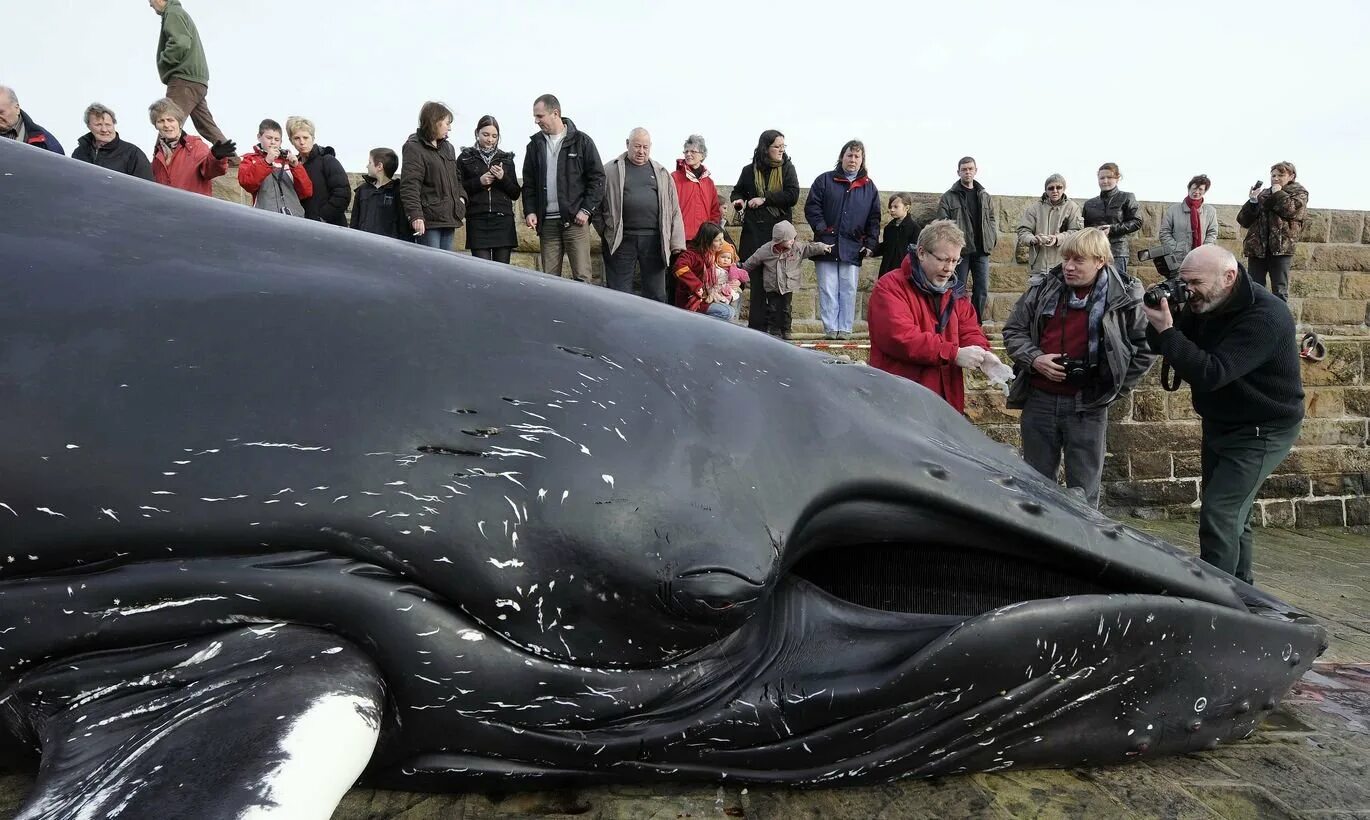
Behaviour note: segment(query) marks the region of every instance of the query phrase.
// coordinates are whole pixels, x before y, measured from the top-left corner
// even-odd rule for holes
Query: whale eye
[[[665,590],[667,607],[689,618],[713,618],[725,614],[741,614],[746,604],[756,601],[762,590],[762,584],[749,580],[727,569],[697,570],[683,573],[667,584]]]

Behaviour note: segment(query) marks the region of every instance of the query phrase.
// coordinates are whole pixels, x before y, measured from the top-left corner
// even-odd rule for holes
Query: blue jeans
[[[1124,254],[1119,256],[1114,256],[1114,268],[1125,281],[1128,275],[1128,256]]]
[[[820,316],[825,332],[851,332],[854,324],[857,282],[859,266],[840,262],[823,260],[815,262],[817,274]]]
[[[736,317],[736,309],[731,305],[718,302],[708,304],[705,314],[711,317],[729,321]]]
[[[421,245],[448,251],[453,249],[455,234],[455,228],[427,228],[424,234],[414,238],[415,242]]]
[[[967,285],[971,295],[971,302],[979,322],[983,323],[985,319],[984,313],[988,295],[988,287],[990,255],[981,253],[963,253],[962,259],[956,270],[957,279]]]
[[[1034,469],[1054,483],[1057,479],[1058,469],[1064,456],[1066,487],[1081,489],[1088,504],[1097,508],[1106,450],[1107,408],[1076,411],[1076,395],[1056,395],[1033,389],[1029,393],[1020,418],[1023,458]]]

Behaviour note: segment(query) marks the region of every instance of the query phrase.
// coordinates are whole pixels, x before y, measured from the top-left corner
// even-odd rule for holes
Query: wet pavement
[[[1261,586],[1323,621],[1329,632],[1329,649],[1255,735],[1244,741],[1199,754],[1146,761],[1120,767],[971,775],[848,789],[806,790],[728,786],[620,786],[491,795],[434,795],[361,789],[351,791],[334,815],[335,820],[518,818],[786,818],[1114,818],[1370,818],[1370,534],[1341,530],[1257,530],[1255,580]],[[1135,526],[1197,551],[1193,521],[1131,521]],[[0,817],[13,814],[31,783],[30,774],[0,774]]]

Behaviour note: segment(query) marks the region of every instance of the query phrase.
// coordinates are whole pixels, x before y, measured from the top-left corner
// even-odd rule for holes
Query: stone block
[[[1370,417],[1370,388],[1362,387],[1350,388],[1343,391],[1343,399],[1347,415],[1361,417]]]
[[[1296,445],[1306,446],[1346,446],[1357,447],[1366,445],[1366,421],[1358,419],[1305,419]]]
[[[1240,227],[1236,220],[1236,216],[1240,209],[1239,205],[1216,205],[1215,208],[1218,214],[1219,232],[1219,240],[1236,240],[1240,234]]]
[[[1301,498],[1309,496],[1310,480],[1306,475],[1296,474],[1274,475],[1267,478],[1258,490],[1257,497],[1262,499],[1281,498]]]
[[[1174,475],[1177,478],[1197,477],[1201,476],[1201,452],[1193,451],[1190,452],[1173,453]]]
[[[1000,390],[968,391],[965,397],[965,414],[972,423],[979,425],[1018,423],[1018,411],[1008,411],[1005,405],[1005,397]]]
[[[1167,419],[1175,420],[1200,420],[1198,415],[1194,410],[1188,388],[1172,392],[1165,392],[1166,410]]]
[[[1142,505],[1146,506],[1191,504],[1198,500],[1198,481],[1193,479],[1167,479],[1161,480],[1114,482],[1105,485],[1108,500],[1110,504],[1125,505]]]
[[[1107,453],[1105,459],[1102,475],[1102,480],[1106,482],[1113,481],[1126,481],[1129,477],[1129,465],[1127,457],[1121,454]]]
[[[1318,267],[1315,265],[1311,264],[1313,249],[1322,246],[1312,243],[1301,243],[1296,246],[1291,265],[1291,269],[1296,270],[1304,270]],[[1240,248],[1236,252],[1239,259],[1244,259],[1243,255]]]
[[[792,320],[806,319],[817,319],[817,290],[801,290],[793,293],[792,302]]]
[[[538,271],[540,264],[540,257],[539,253],[520,251],[517,250],[511,253],[510,264],[514,266],[529,270]]]
[[[1330,271],[1353,271],[1370,272],[1370,247],[1363,245],[1341,244],[1330,244],[1312,247],[1310,260],[1312,269]]]
[[[1313,325],[1362,325],[1366,323],[1366,302],[1361,300],[1351,300],[1339,298],[1304,298],[1297,315],[1302,323]]]
[[[1131,476],[1132,479],[1168,479],[1173,477],[1173,461],[1170,453],[1158,452],[1146,452],[1142,453],[1135,453],[1129,456]]]
[[[1134,422],[1162,422],[1167,420],[1166,401],[1165,395],[1160,391],[1147,390],[1133,392],[1131,417]]]
[[[1344,503],[1346,522],[1346,526],[1370,526],[1370,498],[1362,497],[1346,499]]]
[[[1291,296],[1304,297],[1312,297],[1335,298],[1341,295],[1341,288],[1343,273],[1332,271],[1301,271],[1296,275],[1291,275],[1289,286]]]
[[[1326,341],[1327,356],[1320,363],[1301,359],[1303,383],[1308,386],[1352,386],[1362,384],[1363,368],[1363,358],[1362,343],[1358,341]],[[1346,304],[1338,300],[1326,300],[1334,304]],[[1305,310],[1305,321],[1313,321],[1306,318],[1308,308],[1306,303]],[[1308,300],[1308,302],[1321,301],[1325,300]]]
[[[1278,501],[1269,501],[1260,503],[1264,521],[1263,526],[1274,527],[1293,528],[1295,524],[1294,502],[1282,500]]]
[[[1342,388],[1333,387],[1327,388],[1305,387],[1305,418],[1339,418],[1347,414]]]
[[[1341,285],[1339,295],[1346,299],[1361,300],[1370,300],[1370,273],[1356,272],[1347,272],[1342,275]]]
[[[1362,473],[1350,473],[1346,474],[1331,474],[1311,476],[1312,495],[1317,497],[1326,496],[1362,496],[1366,494],[1367,488],[1370,484],[1370,474]]]
[[[1108,407],[1107,418],[1110,426],[1131,421],[1132,396],[1127,396],[1121,398]]]
[[[1295,517],[1297,525],[1304,528],[1313,527],[1345,527],[1345,514],[1343,501],[1339,499],[1325,499],[1323,500],[1301,500],[1295,501]]]
[[[1200,449],[1201,431],[1198,422],[1173,422],[1141,423],[1112,425],[1109,431],[1111,447],[1116,451],[1129,453],[1150,450],[1164,451],[1169,452]]]
[[[1009,293],[1020,295],[1026,291],[1030,274],[1026,266],[996,264],[992,264],[990,270],[990,291],[998,293]]]
[[[1330,226],[1329,241],[1333,243],[1347,243],[1356,244],[1360,243],[1364,234],[1364,228],[1366,217],[1365,212],[1355,211],[1332,211],[1330,215],[1331,222]]]
[[[987,425],[981,428],[982,432],[988,437],[997,442],[1018,450],[1021,448],[1021,432],[1019,426],[1016,422],[1012,424],[995,424]]]
[[[990,321],[1001,325],[1006,320],[1018,298],[1020,294],[1008,293],[990,293],[986,309]]]
[[[1361,242],[1364,244],[1370,245],[1370,212],[1365,213],[1365,223],[1362,232],[1362,237]]]
[[[1309,210],[1306,215],[1300,239],[1301,242],[1318,243],[1325,243],[1329,241],[1330,223],[1331,222],[1329,212],[1324,210]]]
[[[1318,447],[1295,447],[1275,471],[1276,474],[1302,473],[1304,474],[1370,472],[1370,448],[1361,447],[1355,448],[1328,446]]]

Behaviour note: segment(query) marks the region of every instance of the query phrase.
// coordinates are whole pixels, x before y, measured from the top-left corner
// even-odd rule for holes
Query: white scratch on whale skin
[[[176,495],[171,491],[160,490],[156,491],[152,491],[151,494],[154,495]]]
[[[47,507],[37,507],[36,510],[40,512],[44,513],[50,516],[59,517],[66,517],[65,514],[60,513],[53,510]]]
[[[196,603],[227,600],[225,596],[217,595],[208,595],[189,598],[168,600],[140,606],[121,608],[117,607],[94,613],[105,617],[116,614],[124,616],[147,613],[167,608],[173,608],[191,605]]]
[[[474,642],[484,640],[484,635],[480,632],[473,629],[464,629],[457,633],[461,639]]]
[[[221,652],[223,648],[223,644],[219,641],[214,641],[206,648],[197,652],[190,657],[175,666],[174,668],[182,668],[194,666],[217,657]]]
[[[561,502],[563,505],[569,496],[569,490],[564,490],[561,497]]]
[[[4,502],[0,502],[0,506],[4,507],[7,510],[11,512],[14,516],[18,517],[18,513],[14,509]]]
[[[424,637],[431,636],[436,634],[441,630],[438,628],[434,628],[433,630],[426,632],[416,633],[416,637]]]
[[[110,518],[116,522],[120,520],[114,510],[106,508],[101,508],[100,513]]]
[[[513,559],[502,562],[492,557],[488,559],[489,563],[493,564],[496,568],[501,569],[512,567],[518,568],[524,566],[524,562],[517,559]]]
[[[612,488],[614,488],[614,476],[607,474],[601,475],[601,479]]]
[[[520,605],[515,601],[508,599],[497,599],[495,602],[497,608],[507,607],[511,608],[515,611],[521,611]]]
[[[70,450],[79,449],[79,445],[71,444],[67,444],[66,449]]]
[[[331,448],[319,446],[309,446],[292,443],[260,442],[250,442],[239,445],[245,447],[282,448],[300,451],[315,452],[330,452]]]

